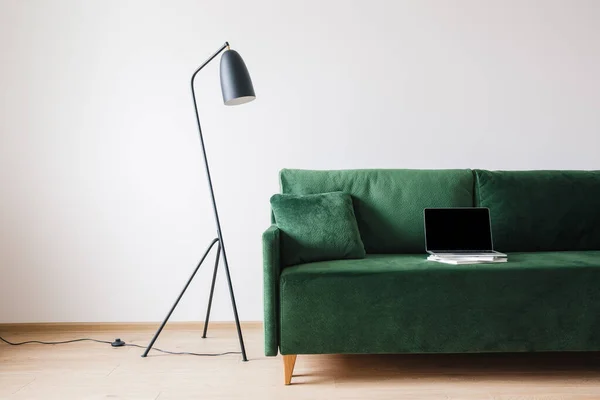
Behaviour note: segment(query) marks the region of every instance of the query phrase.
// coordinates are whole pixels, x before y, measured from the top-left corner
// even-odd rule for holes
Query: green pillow
[[[356,259],[365,257],[365,250],[360,235],[354,212],[351,196],[347,193],[337,192],[305,195],[277,194],[271,197],[270,201],[276,223],[281,231],[281,259],[283,266],[319,261],[342,259]]]

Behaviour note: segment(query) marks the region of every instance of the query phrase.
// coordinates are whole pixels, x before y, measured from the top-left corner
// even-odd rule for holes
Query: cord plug
[[[121,338],[116,338],[114,342],[111,343],[111,346],[114,347],[120,347],[125,345],[125,342],[120,339]]]

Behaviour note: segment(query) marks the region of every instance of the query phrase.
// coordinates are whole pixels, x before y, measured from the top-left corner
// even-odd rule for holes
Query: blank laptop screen
[[[488,208],[426,208],[425,212],[426,249],[430,251],[487,250],[493,250],[489,212]]]

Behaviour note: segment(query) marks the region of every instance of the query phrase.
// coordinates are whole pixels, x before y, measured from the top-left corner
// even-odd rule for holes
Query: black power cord
[[[118,338],[114,342],[101,340],[90,338],[81,338],[63,341],[59,341],[49,342],[33,340],[32,341],[16,342],[11,342],[0,336],[0,341],[1,341],[9,345],[16,346],[28,344],[56,345],[87,341],[105,344],[109,344],[114,347],[120,347],[124,346],[135,347],[144,349],[147,347],[136,344],[126,343]],[[156,348],[151,349],[162,353],[174,355],[181,355],[204,356],[210,357],[221,356],[231,354],[241,354],[241,352],[206,353],[180,352],[173,352]]]

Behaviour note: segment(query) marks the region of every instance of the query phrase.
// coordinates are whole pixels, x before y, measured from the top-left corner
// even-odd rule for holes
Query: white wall
[[[593,0],[520,0],[304,1],[264,0],[162,1],[0,0],[0,322],[85,321],[156,321],[161,319],[215,232],[188,86],[189,74],[227,39],[244,58],[253,77],[258,100],[242,107],[224,107],[221,103],[217,61],[206,68],[198,79],[199,104],[242,320],[262,320],[262,268],[260,236],[269,223],[268,198],[278,190],[277,173],[281,167],[316,168],[373,168],[600,169],[600,2]],[[204,268],[174,316],[174,320],[203,320],[212,266]],[[231,314],[225,281],[220,279],[214,305],[214,320],[230,320]]]

